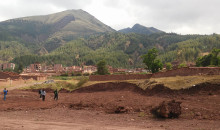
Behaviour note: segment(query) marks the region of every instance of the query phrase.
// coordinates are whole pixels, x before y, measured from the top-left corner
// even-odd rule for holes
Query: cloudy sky
[[[168,32],[175,32],[181,34],[205,34],[220,33],[220,0],[1,0],[0,5],[0,21],[3,21],[9,19],[28,16],[39,15],[44,15],[62,11],[70,9],[82,9],[86,11],[104,23],[108,25],[117,30],[128,27],[132,27],[136,23],[142,24],[147,27],[154,27],[161,30]]]

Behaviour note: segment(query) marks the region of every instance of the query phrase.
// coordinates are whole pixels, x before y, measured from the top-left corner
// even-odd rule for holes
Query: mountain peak
[[[146,27],[140,24],[136,23],[132,28],[127,28],[119,30],[119,32],[126,33],[131,33],[146,34],[161,33],[164,32],[153,27]]]
[[[139,26],[143,27],[145,26],[138,24],[140,23],[136,23],[132,28],[134,27],[138,27]]]
[[[25,17],[8,20],[9,21],[0,22],[0,27],[2,32],[2,28],[6,31],[13,35],[15,37],[19,37],[23,41],[29,43],[44,43],[44,47],[49,51],[53,50],[53,49],[58,47],[64,43],[63,41],[66,40],[71,40],[81,36],[86,36],[97,33],[108,32],[114,32],[115,30],[110,27],[106,25],[84,10],[79,9],[77,10],[68,10],[52,14],[46,15],[42,15]],[[54,41],[53,42],[54,39],[59,39]]]

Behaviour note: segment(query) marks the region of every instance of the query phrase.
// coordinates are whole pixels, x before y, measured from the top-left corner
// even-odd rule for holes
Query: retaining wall
[[[151,76],[151,74],[129,74],[127,75],[91,75],[89,78],[90,81],[103,81],[118,80],[128,80],[143,79],[149,79]]]
[[[102,81],[119,80],[127,80],[144,79],[156,78],[165,77],[183,76],[204,75],[220,75],[220,67],[182,67],[184,68],[175,69],[164,72],[160,72],[152,74],[136,74],[118,75],[91,75],[89,78],[90,81]]]
[[[159,72],[152,75],[152,78],[169,77],[178,76],[186,76],[201,75],[220,75],[220,67],[184,67],[182,68],[171,70],[164,72]]]
[[[26,83],[26,81],[22,79],[16,79],[14,80],[10,79],[6,79],[4,80],[0,80],[0,86],[7,86],[16,85],[20,85]]]

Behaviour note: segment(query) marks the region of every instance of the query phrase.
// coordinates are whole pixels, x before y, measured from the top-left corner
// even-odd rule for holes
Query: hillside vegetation
[[[145,54],[151,48],[156,47],[159,51],[159,57],[163,63],[170,62],[176,60],[183,62],[195,62],[198,57],[202,56],[202,54],[206,52],[210,52],[214,48],[220,48],[220,40],[219,42],[220,35],[201,36],[199,35],[184,35],[168,34],[164,33],[162,34],[144,35],[132,33],[128,34],[116,33],[105,33],[101,34],[92,35],[86,38],[79,38],[76,40],[70,41],[47,54],[42,56],[35,56],[37,55],[17,57],[12,61],[16,63],[21,60],[25,65],[36,62],[36,61],[48,64],[55,63],[61,63],[64,65],[79,65],[83,64],[90,65],[95,65],[98,61],[103,59],[110,65],[114,67],[132,68],[133,67],[143,67],[141,55]]]
[[[155,47],[159,50],[159,58],[163,63],[170,62],[177,60],[183,63],[186,62],[196,62],[197,58],[209,53],[214,48],[220,48],[220,35],[216,34],[210,35],[180,35],[173,33],[166,33],[152,27],[148,28],[138,24],[124,32],[117,32],[88,13],[82,10],[68,10],[61,12],[48,15],[27,17],[8,20],[0,23],[0,62],[12,62],[26,66],[35,62],[39,62],[43,64],[56,64],[60,63],[65,66],[86,64],[87,65],[94,65],[101,60],[105,60],[107,64],[116,67],[130,68],[139,67],[144,67],[141,56],[147,53],[148,50]]]
[[[84,37],[95,33],[106,32],[113,32],[114,30],[108,26],[104,24],[94,17],[88,13],[82,10],[69,10],[53,14],[40,16],[35,16],[13,19],[1,22],[0,23],[0,41],[7,42],[15,41],[18,42],[28,49],[32,54],[38,54],[43,55],[55,49],[69,41],[75,39],[80,36]],[[2,59],[0,56],[0,60],[7,62],[12,59]],[[14,58],[13,54],[9,56]]]

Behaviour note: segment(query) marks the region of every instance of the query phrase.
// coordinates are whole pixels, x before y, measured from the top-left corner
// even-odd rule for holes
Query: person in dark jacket
[[[8,89],[7,91],[5,87],[3,91],[4,95],[4,102],[6,100],[6,96],[8,92]]]
[[[58,93],[57,89],[55,90],[54,91],[54,100],[58,100]]]
[[[40,98],[42,98],[42,89],[40,89],[39,92]]]

